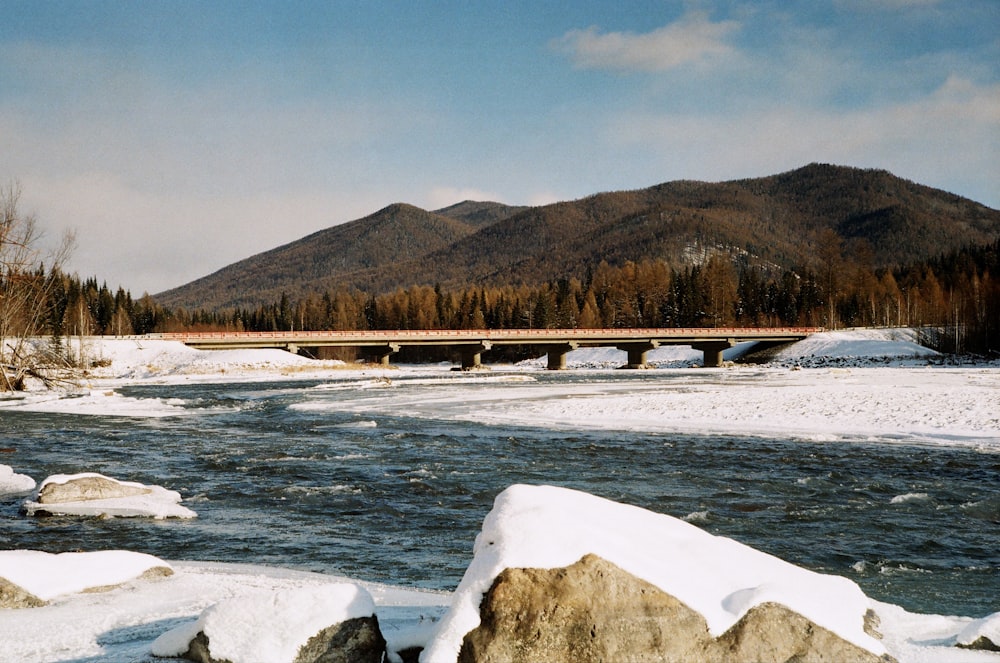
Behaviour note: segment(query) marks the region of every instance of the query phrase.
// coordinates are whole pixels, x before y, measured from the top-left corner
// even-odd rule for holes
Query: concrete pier
[[[548,345],[542,347],[546,351],[547,357],[547,370],[565,370],[567,367],[566,355],[571,351],[579,348],[579,343],[571,342]]]
[[[646,353],[650,350],[660,347],[660,342],[651,340],[642,342],[621,344],[615,347],[627,353],[627,364],[622,368],[631,369],[643,369],[648,368],[646,361]]]
[[[484,341],[477,344],[471,345],[462,345],[460,349],[461,357],[461,370],[465,371],[470,370],[476,370],[482,367],[481,360],[481,354],[486,351],[492,349],[492,343],[488,341]]]
[[[692,348],[703,352],[703,367],[719,367],[723,365],[723,351],[734,346],[736,342],[733,338],[722,341],[714,341],[690,344]]]
[[[373,363],[376,363],[382,366],[390,366],[390,355],[400,352],[401,344],[397,343],[389,343],[384,345],[369,346],[365,347],[365,354],[372,358]]]

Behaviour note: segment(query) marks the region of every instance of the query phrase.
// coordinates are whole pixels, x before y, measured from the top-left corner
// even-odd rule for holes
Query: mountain
[[[356,288],[375,294],[418,284],[452,287],[493,284],[530,284],[572,276],[580,277],[603,260],[613,264],[659,258],[679,268],[717,252],[776,269],[802,269],[810,266],[833,230],[850,247],[864,239],[876,266],[888,266],[929,258],[949,250],[991,241],[1000,235],[1000,213],[970,200],[899,178],[886,171],[813,164],[792,171],[767,177],[717,183],[674,181],[639,190],[602,193],[577,200],[536,207],[512,207],[496,203],[467,201],[431,213],[406,204],[394,204],[367,217],[323,230],[291,243],[240,261],[209,276],[155,296],[162,305],[192,308],[221,308],[277,301],[283,293],[293,297],[342,288]]]

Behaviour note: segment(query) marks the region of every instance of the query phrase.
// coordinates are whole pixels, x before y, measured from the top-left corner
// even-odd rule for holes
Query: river
[[[816,571],[848,576],[874,598],[920,612],[982,616],[997,610],[1000,576],[1000,454],[974,447],[907,444],[892,440],[822,441],[755,436],[573,430],[565,427],[490,425],[455,419],[448,406],[469,399],[482,408],[500,407],[506,390],[524,388],[515,375],[478,380],[430,380],[404,375],[392,378],[217,384],[171,384],[123,387],[117,393],[173,409],[174,417],[132,417],[28,412],[10,409],[0,412],[0,461],[39,480],[51,474],[90,471],[177,490],[199,517],[193,520],[26,518],[19,513],[19,498],[0,504],[0,547],[60,551],[118,548],[150,553],[166,559],[239,562],[299,568],[421,588],[454,589],[470,559],[473,540],[496,494],[513,483],[543,483],[571,487],[675,516]],[[648,389],[650,380],[670,377],[576,372],[528,376],[552,397],[565,385],[628,379]],[[425,398],[419,417],[407,411],[406,403]],[[434,398],[443,404],[434,417]]]

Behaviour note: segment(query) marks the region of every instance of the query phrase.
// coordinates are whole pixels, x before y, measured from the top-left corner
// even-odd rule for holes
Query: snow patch
[[[356,584],[339,583],[306,587],[262,595],[255,598],[242,597],[217,603],[203,612],[197,621],[167,632],[153,642],[151,649],[154,656],[175,657],[186,653],[192,639],[200,632],[204,632],[209,641],[213,659],[226,660],[235,663],[292,663],[301,647],[313,636],[329,626],[355,618],[372,616],[375,612],[375,604],[370,594]]]
[[[172,571],[172,567],[167,563],[153,556],[141,553],[117,550],[90,552],[70,552],[55,554],[31,550],[0,551],[0,576],[45,601],[58,597],[100,587],[119,585],[134,579],[154,568],[160,567]]]
[[[13,468],[6,465],[0,465],[0,497],[11,495],[17,495],[30,492],[35,489],[36,483],[34,479],[26,475],[14,473]]]

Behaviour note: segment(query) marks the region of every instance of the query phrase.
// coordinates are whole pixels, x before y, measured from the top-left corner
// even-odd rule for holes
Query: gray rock
[[[817,625],[801,615],[778,603],[766,602],[753,607],[733,626],[718,638],[717,644],[726,655],[718,660],[737,662],[766,661],[806,663],[864,663],[887,662],[892,658],[881,658],[866,650],[851,644],[832,632]]]
[[[995,643],[989,638],[983,635],[968,643],[958,643],[956,646],[960,648],[974,650],[996,652],[1000,652],[1000,644]]]
[[[577,563],[561,569],[505,569],[496,579],[480,605],[481,626],[466,634],[459,655],[459,663],[571,663],[659,662],[690,663],[794,662],[883,663],[888,660],[852,644],[781,605],[770,603],[757,606],[717,640],[710,635],[704,617],[672,596],[595,555],[586,555]]]
[[[0,576],[0,609],[14,609],[40,607],[46,604],[46,602],[14,583]]]
[[[299,650],[293,663],[382,663],[386,650],[386,642],[381,633],[376,616],[355,618],[327,627],[312,637]],[[225,659],[212,658],[210,641],[204,632],[199,632],[191,642],[189,648],[182,657],[200,663],[231,663]]]
[[[87,476],[73,479],[63,483],[49,483],[43,486],[39,493],[36,501],[40,504],[51,504],[128,497],[152,493],[151,489],[140,486],[127,485],[104,476]]]
[[[459,663],[530,663],[541,661],[549,663],[620,662],[702,661],[711,660],[710,652],[713,641],[704,618],[698,613],[668,594],[597,556],[587,555],[571,566],[558,569],[507,569],[500,573],[485,596],[480,607],[481,625],[465,636],[459,655]]]

